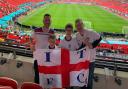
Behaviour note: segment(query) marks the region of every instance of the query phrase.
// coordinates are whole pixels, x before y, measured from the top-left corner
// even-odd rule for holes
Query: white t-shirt
[[[46,49],[48,45],[48,37],[52,34],[54,34],[54,30],[51,29],[47,32],[43,32],[42,28],[36,28],[34,31],[32,36],[35,40],[36,41],[35,45],[35,49]]]
[[[97,40],[100,39],[100,36],[97,32],[89,30],[83,30],[83,35],[81,37],[81,34],[77,32],[76,37],[77,41],[79,45],[80,46],[81,46],[85,39],[89,39],[89,42],[92,43]],[[90,49],[91,57],[90,62],[94,62],[95,60],[96,53],[96,49],[94,48],[92,49]]]
[[[59,49],[55,44],[55,47],[54,48],[50,48],[49,44],[46,49]]]
[[[61,40],[59,45],[61,48],[65,48],[70,50],[73,51],[77,50],[79,47],[78,43],[77,42],[76,38],[73,38],[69,41],[68,41],[65,39]]]

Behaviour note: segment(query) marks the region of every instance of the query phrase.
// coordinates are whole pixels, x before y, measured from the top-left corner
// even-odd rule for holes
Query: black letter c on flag
[[[82,73],[80,73],[77,78],[77,79],[80,83],[84,83],[85,82],[83,78],[84,78],[84,74]],[[81,80],[82,78],[83,80],[84,81]]]

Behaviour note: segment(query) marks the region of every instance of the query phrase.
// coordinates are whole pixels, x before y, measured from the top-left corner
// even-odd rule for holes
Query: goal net
[[[128,26],[123,26],[122,31],[123,34],[125,34],[125,38],[128,38]]]
[[[84,21],[85,28],[89,29],[93,29],[92,23],[89,21]]]

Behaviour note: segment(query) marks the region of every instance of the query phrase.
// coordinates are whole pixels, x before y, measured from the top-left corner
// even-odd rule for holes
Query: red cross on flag
[[[81,87],[87,85],[89,67],[90,51],[88,49],[84,49],[77,51],[71,51],[64,49],[57,49],[53,50],[49,49],[37,49],[34,53],[34,58],[37,60],[39,73],[39,79],[40,85],[44,88],[63,88],[71,86],[77,86]]]

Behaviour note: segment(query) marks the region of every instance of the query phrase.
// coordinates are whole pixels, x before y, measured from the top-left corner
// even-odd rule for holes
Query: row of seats
[[[18,6],[21,6],[19,5],[24,4],[30,2],[36,3],[44,1],[45,0],[0,0],[0,7],[1,5],[0,12],[0,18],[2,18],[2,17],[11,13],[19,9]]]
[[[114,44],[101,43],[100,44],[97,48],[101,48],[115,50],[119,50],[121,53],[128,54],[128,45],[124,45]]]
[[[7,0],[8,2],[9,3],[15,6],[16,7],[27,2],[36,2],[34,3],[40,2],[45,0]]]
[[[16,33],[1,32],[0,33],[0,42],[5,42],[6,41],[7,43],[7,40],[11,40],[13,42],[10,44],[15,45],[17,45],[17,47],[23,46],[23,45],[26,47],[24,48],[29,48],[31,36],[27,35],[23,35],[21,36]],[[122,53],[127,54],[128,54],[128,45],[124,45],[114,44],[100,43],[101,44],[97,47],[102,48],[107,48],[113,50],[120,50]],[[56,40],[56,44],[59,45],[60,40],[58,40],[60,39]],[[24,45],[25,43],[26,45]]]
[[[123,3],[118,0],[94,0],[95,2],[102,6],[108,7],[109,8],[114,9],[125,14],[128,14],[128,3]]]
[[[6,15],[15,11],[16,11],[15,5],[14,7],[11,3],[10,5],[6,0],[1,0],[0,3],[1,8],[0,11],[0,18]]]
[[[31,82],[24,82],[21,86],[20,88],[17,87],[19,86],[17,81],[13,79],[6,77],[0,77],[0,89],[44,89],[39,85]]]
[[[29,48],[29,44],[30,46],[29,42],[30,44],[30,38],[32,38],[28,35],[23,35],[21,36],[16,33],[14,33],[4,32],[0,31],[0,42],[4,42],[8,43],[12,45],[17,45],[17,47],[24,46],[25,48]]]

